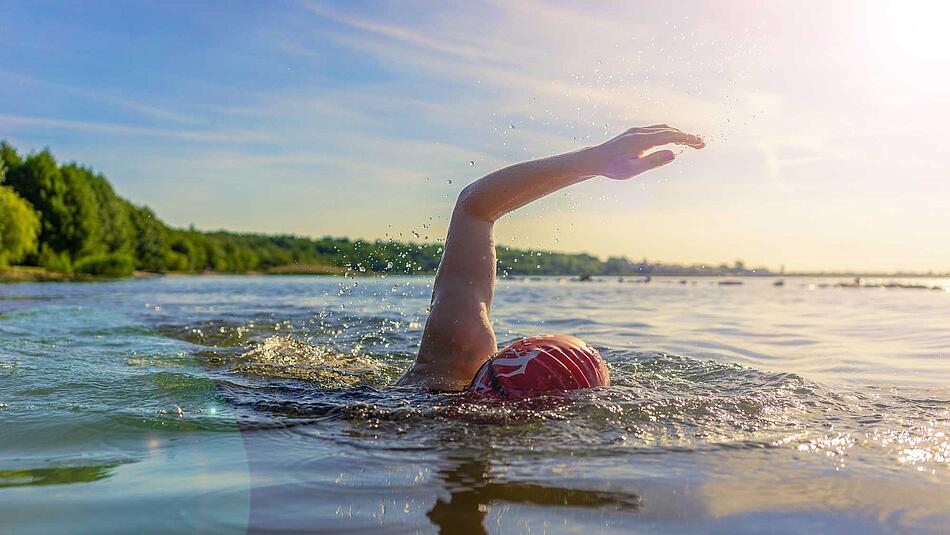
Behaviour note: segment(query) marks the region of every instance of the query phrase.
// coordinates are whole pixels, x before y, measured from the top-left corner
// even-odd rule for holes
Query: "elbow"
[[[476,182],[473,182],[462,189],[457,198],[456,203],[456,209],[464,212],[469,215],[475,216],[475,212],[477,208],[477,193]]]
[[[493,223],[498,216],[487,206],[479,192],[478,181],[476,181],[463,188],[457,199],[455,210],[463,213],[477,220]]]

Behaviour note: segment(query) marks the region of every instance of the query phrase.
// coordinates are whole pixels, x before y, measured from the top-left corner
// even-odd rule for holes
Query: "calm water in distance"
[[[655,279],[648,284],[610,279],[587,283],[553,279],[500,281],[492,314],[500,344],[541,332],[575,333],[604,352],[615,384],[610,388],[508,403],[387,387],[412,361],[426,316],[430,277],[218,277],[210,276],[86,283],[0,285],[0,533],[175,533],[314,532],[469,533],[804,533],[947,532],[950,509],[950,280],[915,280],[939,290],[834,287],[833,279],[745,279],[742,285],[720,286],[715,279]]]

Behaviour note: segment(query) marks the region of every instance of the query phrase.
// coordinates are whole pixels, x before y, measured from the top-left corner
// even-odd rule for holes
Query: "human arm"
[[[477,370],[498,348],[489,314],[494,291],[496,265],[493,226],[498,218],[531,202],[563,188],[599,175],[618,180],[624,180],[672,161],[675,155],[667,149],[646,154],[651,148],[672,143],[701,148],[705,145],[699,137],[662,125],[642,128],[633,128],[602,144],[568,153],[513,165],[494,172],[472,183],[461,192],[452,215],[442,260],[435,279],[430,310],[416,362],[399,380],[400,385],[418,385],[437,390],[460,390],[469,383]]]

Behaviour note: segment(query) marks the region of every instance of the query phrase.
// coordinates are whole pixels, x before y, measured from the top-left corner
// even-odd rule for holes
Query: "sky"
[[[442,240],[454,200],[465,184],[504,165],[597,144],[632,126],[666,123],[705,137],[706,149],[680,153],[672,164],[624,183],[595,178],[507,216],[495,226],[500,244],[681,263],[744,262],[791,270],[950,270],[950,155],[945,140],[950,122],[950,3],[863,1],[570,2],[537,0],[473,2],[145,2],[6,0],[0,4],[0,137],[26,152],[47,147],[62,161],[78,160],[107,175],[121,196],[152,207],[168,224],[198,228],[376,239]]]

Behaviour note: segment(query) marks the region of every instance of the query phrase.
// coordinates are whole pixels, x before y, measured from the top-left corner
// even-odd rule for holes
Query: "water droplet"
[[[447,184],[451,185],[452,183],[453,185],[453,181],[450,178],[448,181],[447,179]]]
[[[474,166],[475,164],[476,163],[472,160],[471,162],[470,160],[470,166]]]

